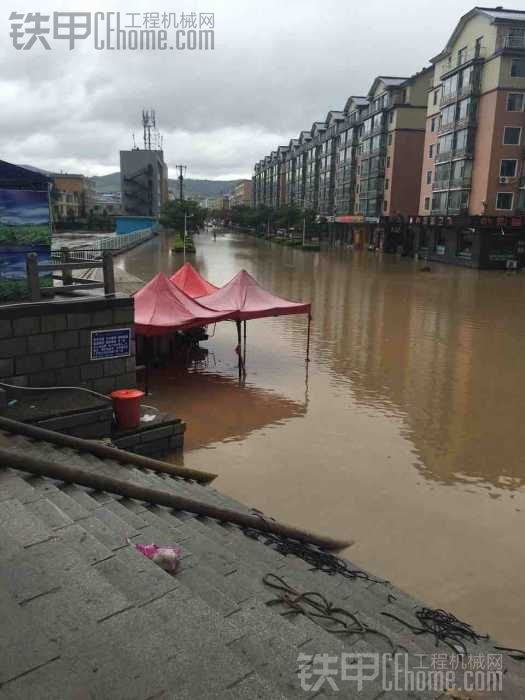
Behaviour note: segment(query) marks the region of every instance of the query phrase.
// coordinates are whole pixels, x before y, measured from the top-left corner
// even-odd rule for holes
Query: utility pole
[[[179,198],[181,202],[182,202],[184,198],[183,193],[183,182],[184,178],[183,173],[187,170],[187,166],[182,164],[181,164],[174,166],[178,169],[179,173],[178,179],[179,181]]]

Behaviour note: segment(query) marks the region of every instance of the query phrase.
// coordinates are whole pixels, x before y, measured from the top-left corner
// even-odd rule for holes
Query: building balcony
[[[525,33],[516,33],[506,34],[500,37],[497,48],[500,50],[510,49],[525,50]]]
[[[386,122],[383,121],[382,123],[378,125],[373,127],[370,132],[370,136],[376,135],[382,133],[386,131]]]
[[[455,92],[443,95],[440,101],[440,105],[441,107],[452,103],[471,95],[477,95],[479,92],[479,85],[476,81],[476,83],[464,85]]]
[[[436,191],[437,190],[464,189],[469,189],[471,185],[471,176],[465,176],[465,177],[449,179],[445,180],[439,180],[432,183],[432,190]]]
[[[454,130],[456,122],[455,121],[451,121],[444,124],[440,124],[438,128],[437,133],[440,134],[445,133],[445,132]]]
[[[431,209],[431,214],[441,216],[456,216],[462,214],[464,215],[468,213],[469,210],[467,206],[449,206],[447,207],[440,207]]]
[[[458,120],[448,122],[444,124],[440,124],[437,131],[438,134],[442,134],[449,131],[457,130],[470,127],[475,127],[477,124],[477,118],[473,115],[470,115]]]
[[[458,149],[441,152],[436,154],[434,159],[436,164],[447,162],[454,159],[465,158],[472,158],[473,156],[472,147],[466,147],[464,148]]]
[[[434,158],[435,162],[438,163],[446,162],[452,159],[453,155],[453,150],[448,150],[450,151],[442,151],[436,154]]]
[[[479,47],[470,50],[460,57],[458,56],[455,62],[451,61],[446,70],[441,74],[440,79],[443,80],[469,65],[475,62],[484,60],[486,51],[483,47]]]

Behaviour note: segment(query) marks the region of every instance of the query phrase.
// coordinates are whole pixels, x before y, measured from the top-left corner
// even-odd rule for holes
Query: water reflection
[[[281,247],[229,232],[214,242],[203,235],[197,238],[197,254],[193,261],[204,276],[221,285],[244,266],[264,285],[288,298],[313,300],[314,323],[312,340],[317,362],[332,372],[335,391],[346,385],[360,405],[403,419],[403,434],[413,442],[418,456],[417,467],[426,478],[445,483],[478,481],[512,490],[522,485],[525,477],[520,438],[525,396],[518,388],[525,383],[525,368],[521,359],[525,342],[525,317],[517,300],[524,296],[525,280],[520,276],[436,266],[429,272],[422,272],[420,263],[370,253],[341,250],[309,254]],[[181,256],[172,254],[168,237],[134,250],[120,261],[128,271],[147,280],[160,269],[171,274],[181,263]],[[305,342],[306,327],[301,317],[287,319],[285,333],[298,347]],[[246,414],[259,411],[255,403],[246,399]]]
[[[241,386],[236,378],[219,374],[209,369],[214,363],[200,364],[189,370],[174,366],[154,369],[151,374],[150,387],[151,395],[148,400],[154,402],[156,407],[183,417],[188,425],[185,448],[189,450],[208,446],[226,441],[242,440],[254,431],[279,425],[292,418],[303,416],[306,411],[306,402],[300,403],[280,395],[274,391],[262,389],[249,384]]]

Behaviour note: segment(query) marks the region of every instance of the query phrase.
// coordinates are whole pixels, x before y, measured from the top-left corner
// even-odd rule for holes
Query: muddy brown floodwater
[[[509,645],[525,645],[525,313],[525,276],[491,271],[476,271],[435,264],[425,273],[417,262],[363,251],[335,250],[311,253],[284,248],[240,234],[223,233],[214,241],[204,233],[196,238],[195,266],[215,284],[223,284],[244,267],[266,287],[285,297],[313,300],[311,363],[305,372],[306,318],[296,315],[248,322],[247,384],[239,388],[234,351],[236,336],[232,323],[217,324],[214,337],[202,345],[210,350],[208,356],[187,370],[168,367],[154,373],[150,403],[183,417],[188,424],[184,456],[171,460],[217,472],[216,487],[289,523],[356,540],[347,555],[358,564],[391,581],[433,606],[443,607]],[[182,263],[180,255],[171,255],[168,239],[160,238],[131,251],[116,264],[146,281],[160,269],[171,273]]]

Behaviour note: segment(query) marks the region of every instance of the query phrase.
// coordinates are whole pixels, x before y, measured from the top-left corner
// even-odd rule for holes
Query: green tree
[[[187,230],[192,231],[203,226],[206,216],[206,212],[195,200],[172,200],[165,204],[161,210],[160,221],[161,225],[179,232],[184,232],[184,221],[185,213],[187,216]]]

